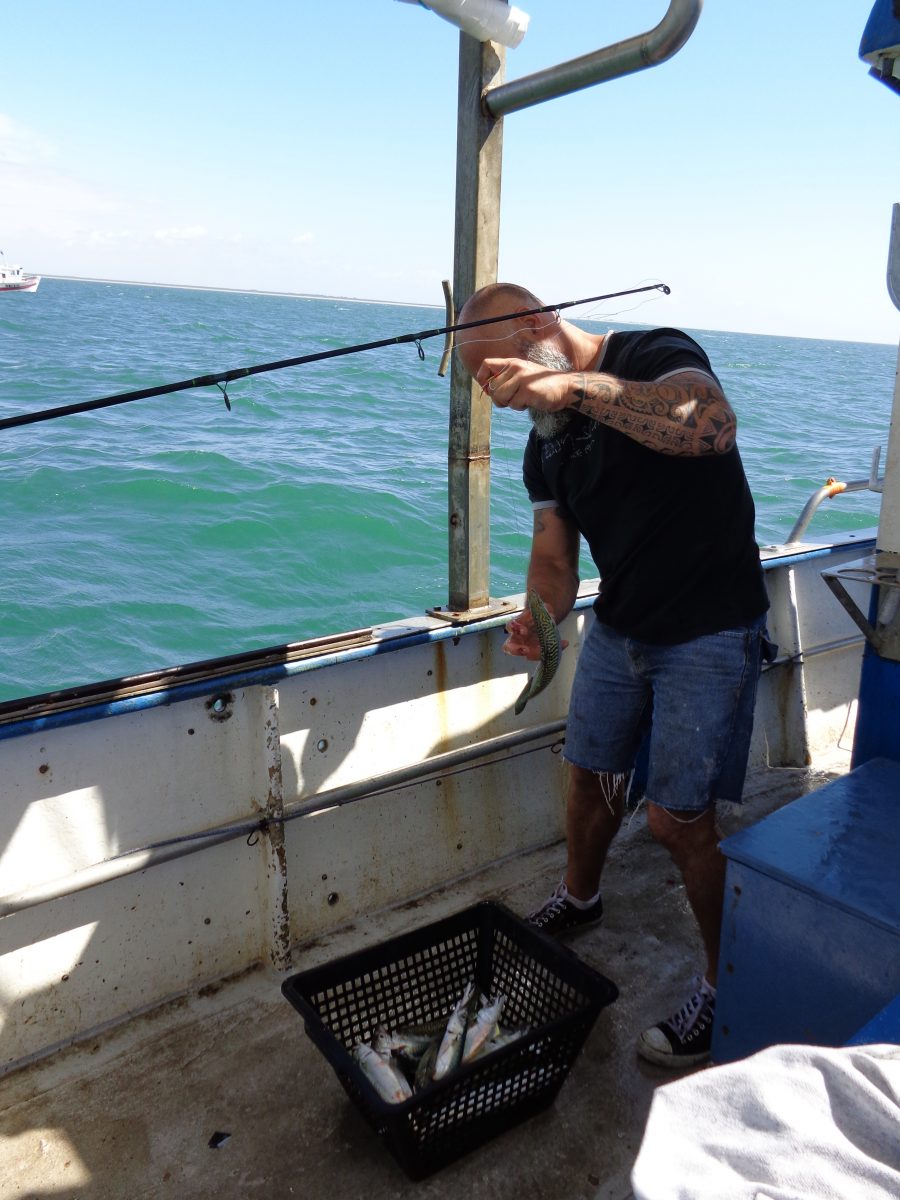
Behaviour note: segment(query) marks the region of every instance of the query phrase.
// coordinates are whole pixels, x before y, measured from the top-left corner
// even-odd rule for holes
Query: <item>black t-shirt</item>
[[[600,594],[594,606],[598,618],[620,632],[647,642],[669,644],[749,623],[769,608],[754,530],[755,509],[737,447],[724,454],[698,457],[664,455],[576,411],[560,435],[544,440],[532,429],[525,451],[523,472],[527,492],[535,505],[554,503],[586,539],[601,578]],[[596,369],[632,381],[655,381],[680,370],[701,370],[716,379],[705,352],[691,337],[675,329],[611,333],[607,338]]]

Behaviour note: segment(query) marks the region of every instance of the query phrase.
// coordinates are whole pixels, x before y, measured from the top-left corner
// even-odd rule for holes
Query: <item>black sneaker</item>
[[[600,897],[587,909],[578,908],[568,900],[568,893],[566,883],[562,880],[545,903],[525,918],[528,924],[553,935],[558,936],[579,928],[596,923],[601,919],[603,910],[602,901]]]
[[[646,1060],[671,1069],[681,1069],[706,1061],[710,1057],[715,1009],[716,990],[704,978],[696,980],[696,990],[674,1015],[643,1032],[637,1044],[638,1053]]]

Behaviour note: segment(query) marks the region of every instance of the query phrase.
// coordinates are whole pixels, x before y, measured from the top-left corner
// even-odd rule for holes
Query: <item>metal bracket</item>
[[[823,580],[879,655],[900,662],[900,567],[895,556],[877,552],[838,568],[822,571]],[[845,587],[844,581],[864,583],[879,589],[878,613],[875,627],[860,609]]]
[[[455,625],[465,625],[499,616],[510,615],[518,611],[522,611],[522,605],[509,601],[502,601],[490,600],[486,606],[465,610],[455,610],[438,606],[426,610],[428,616]]]
[[[444,278],[442,285],[445,301],[446,323],[448,327],[445,337],[445,341],[441,360],[439,365],[438,374],[440,378],[445,376],[450,364],[452,351],[454,346],[454,333],[449,327],[454,325],[456,321],[455,307],[453,301],[451,282]]]

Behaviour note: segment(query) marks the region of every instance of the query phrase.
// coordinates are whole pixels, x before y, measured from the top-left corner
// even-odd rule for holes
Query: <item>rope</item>
[[[424,359],[423,340],[518,317],[554,312],[571,307],[649,291],[661,291],[668,296],[671,290],[666,284],[658,283],[641,287],[482,319],[368,342],[201,376],[176,382],[0,419],[0,430],[18,427],[200,387],[219,386],[229,411],[231,407],[227,393],[227,384],[237,379],[394,345],[415,343],[420,359]]]

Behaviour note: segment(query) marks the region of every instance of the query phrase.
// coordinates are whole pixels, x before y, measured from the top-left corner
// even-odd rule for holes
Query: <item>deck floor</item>
[[[380,1200],[397,1197],[539,1200],[628,1200],[630,1174],[654,1090],[672,1076],[637,1059],[634,1046],[638,1033],[677,1005],[702,956],[682,887],[665,854],[652,842],[640,811],[616,840],[604,876],[605,921],[568,943],[581,957],[619,985],[620,999],[603,1011],[554,1106],[421,1183],[410,1182],[348,1101],[331,1069],[304,1033],[302,1021],[280,994],[281,977],[264,968],[202,994],[180,1000],[0,1080],[0,1196],[5,1200],[153,1200],[159,1197],[284,1200],[289,1197]],[[538,903],[559,878],[565,847],[559,845],[511,860],[408,905],[375,915],[296,952],[297,971],[440,918],[485,898],[499,899],[520,913]],[[840,755],[814,770],[772,769],[750,779],[743,811],[722,820],[729,833],[847,770],[847,758]],[[209,1146],[216,1133],[229,1135],[217,1148]]]

